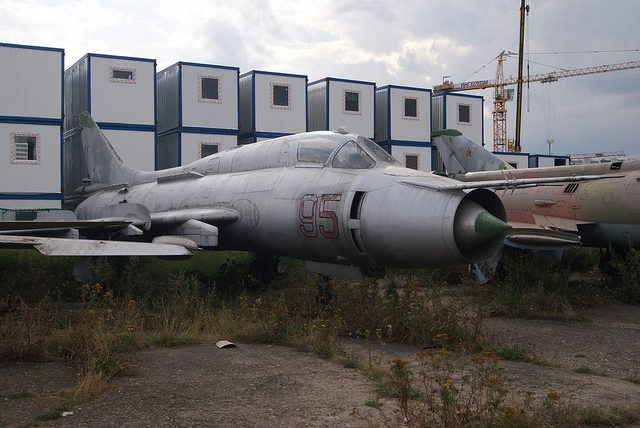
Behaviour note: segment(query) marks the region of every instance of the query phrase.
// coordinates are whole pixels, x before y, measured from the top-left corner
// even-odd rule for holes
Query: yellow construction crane
[[[520,152],[520,147],[511,140],[506,139],[506,107],[505,103],[513,98],[513,90],[505,90],[505,86],[518,84],[518,79],[511,77],[504,80],[503,71],[503,63],[506,56],[512,54],[503,52],[498,55],[498,65],[495,80],[487,80],[464,82],[455,84],[450,81],[445,81],[442,85],[434,86],[433,93],[453,92],[494,88],[493,132],[494,144],[493,150],[503,152]],[[545,83],[554,82],[561,78],[578,76],[640,68],[640,61],[630,61],[621,63],[594,66],[575,69],[536,74],[522,80],[522,82],[540,82]]]

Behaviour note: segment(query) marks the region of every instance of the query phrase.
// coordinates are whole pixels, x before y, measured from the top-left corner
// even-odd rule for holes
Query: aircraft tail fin
[[[88,112],[84,112],[79,115],[78,125],[81,129],[81,140],[88,173],[89,177],[93,183],[99,183],[109,185],[127,183],[131,184],[137,181],[137,178],[141,175],[139,171],[125,165],[105,136],[93,120]]]
[[[457,130],[447,129],[446,130],[436,131],[432,133],[433,140],[437,147],[448,173],[454,175],[460,173],[506,169],[513,169],[510,165],[467,137]]]

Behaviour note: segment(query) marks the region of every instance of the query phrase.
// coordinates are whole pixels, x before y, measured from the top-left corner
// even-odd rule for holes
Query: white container
[[[114,128],[141,127],[151,127],[155,130],[156,87],[155,82],[155,60],[151,59],[124,57],[89,53],[65,71],[65,130],[74,128],[77,116],[87,110],[98,125],[105,123]]]
[[[483,144],[484,140],[484,132],[483,109],[484,98],[480,96],[446,92],[437,94],[432,97],[432,127],[434,131],[445,129],[456,129],[472,140],[479,144]]]
[[[205,128],[212,132],[219,130],[238,132],[238,77],[239,71],[238,67],[233,67],[183,62],[179,62],[156,74],[158,95],[157,99],[158,129],[158,134],[180,128]]]
[[[432,171],[432,150],[431,145],[423,145],[395,144],[390,146],[391,148],[391,155],[401,163],[405,167],[427,172]]]
[[[431,143],[431,90],[427,89],[389,85],[377,89],[375,94],[376,110],[376,141],[382,144],[393,144],[395,142]]]
[[[60,125],[0,123],[0,141],[6,142],[5,149],[0,151],[0,208],[60,208],[62,203],[61,176],[62,172],[61,151],[62,134]]]
[[[239,68],[214,65],[179,62],[156,74],[158,97],[157,95],[158,129],[157,168],[161,169],[186,164],[215,149],[224,150],[237,146],[239,107],[238,99],[239,83]]]
[[[147,170],[153,170],[156,163],[155,155],[156,115],[156,63],[154,59],[139,58],[88,53],[65,71],[65,113],[64,128],[66,132],[76,128],[78,116],[83,112],[88,111],[96,123],[109,139],[124,163],[132,167]],[[75,189],[82,185],[82,179],[86,178],[86,166],[78,134],[65,140],[64,159],[64,187],[65,197],[73,196]]]
[[[239,143],[255,142],[261,139],[275,138],[281,136],[303,132],[307,131],[307,76],[301,75],[260,71],[253,70],[240,76],[239,81],[239,97],[240,109],[239,132]]]
[[[63,106],[63,83],[64,49],[4,44],[0,43],[0,116],[4,118],[12,117],[42,122],[48,119],[58,121],[62,120]]]
[[[493,152],[495,155],[513,167],[517,169],[529,168],[529,153],[523,153],[501,152]]]
[[[155,153],[156,139],[155,133],[151,131],[143,131],[120,129],[102,129],[102,131],[125,164],[135,169],[151,171],[156,169]]]
[[[162,169],[180,165],[184,165],[211,154],[230,149],[237,146],[237,135],[220,134],[212,133],[202,133],[183,131],[176,131],[158,137],[157,169]]]
[[[309,112],[308,131],[327,130],[335,131],[342,127],[350,132],[374,139],[375,129],[375,83],[335,78],[330,77],[307,84]]]
[[[529,168],[543,167],[562,166],[569,165],[569,156],[552,155],[540,154],[531,154],[529,157]]]
[[[0,207],[12,209],[29,208],[60,208],[62,203],[62,135],[64,82],[63,78],[64,62],[64,49],[6,44],[0,43],[0,140],[4,149],[0,151]]]

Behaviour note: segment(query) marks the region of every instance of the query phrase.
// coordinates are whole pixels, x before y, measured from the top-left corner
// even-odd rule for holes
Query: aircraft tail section
[[[89,177],[93,184],[115,185],[125,183],[131,184],[138,181],[140,176],[140,172],[125,165],[105,136],[87,112],[83,112],[79,117],[78,123],[80,128],[82,128],[81,135],[82,145]]]
[[[432,132],[433,140],[437,147],[448,173],[453,175],[461,173],[481,171],[490,171],[504,169],[513,169],[510,165],[467,137],[457,130],[448,129]]]

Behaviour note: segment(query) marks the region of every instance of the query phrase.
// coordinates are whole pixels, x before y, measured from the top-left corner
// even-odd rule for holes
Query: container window
[[[344,100],[344,113],[360,114],[360,110],[359,95],[360,95],[359,91],[347,91],[345,90],[343,94]]]
[[[40,134],[24,133],[10,133],[11,145],[11,158],[10,162],[13,164],[40,164]]]
[[[131,68],[111,67],[110,70],[110,82],[131,83],[136,83],[136,70]]]
[[[220,96],[220,80],[219,76],[210,76],[200,75],[199,78],[200,83],[199,88],[199,101],[202,102],[216,102],[216,103],[221,101]]]
[[[275,83],[271,83],[271,107],[274,108],[286,109],[290,109],[291,100],[290,89],[290,85],[286,84]]]
[[[404,102],[403,105],[403,119],[416,119],[418,116],[418,99],[410,97],[403,97]]]
[[[200,144],[200,158],[202,158],[215,154],[219,152],[220,143],[202,142]]]
[[[408,168],[416,170],[418,169],[418,155],[416,154],[405,154],[405,167]]]
[[[556,159],[558,158],[554,159],[554,166],[566,166],[566,159]]]
[[[458,104],[458,124],[471,124],[471,106],[468,104]]]
[[[220,80],[216,77],[200,76],[200,97],[202,100],[213,101],[217,101],[220,93]]]

